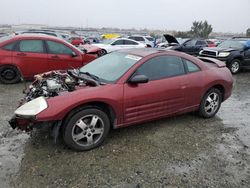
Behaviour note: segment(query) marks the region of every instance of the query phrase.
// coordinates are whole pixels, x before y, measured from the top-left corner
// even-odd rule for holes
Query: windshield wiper
[[[79,72],[80,74],[84,74],[99,82],[100,82],[100,78],[99,77],[88,72]]]

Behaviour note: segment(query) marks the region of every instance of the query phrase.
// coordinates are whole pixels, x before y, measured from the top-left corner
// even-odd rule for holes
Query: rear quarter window
[[[190,73],[197,72],[201,70],[197,65],[190,61],[185,59],[183,59],[183,61],[186,65],[187,71]]]

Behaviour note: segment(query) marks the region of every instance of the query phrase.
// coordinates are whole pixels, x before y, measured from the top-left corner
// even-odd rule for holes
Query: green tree
[[[174,33],[174,36],[178,38],[178,37],[183,38],[191,38],[192,37],[192,33],[189,31],[176,31],[178,32]]]
[[[193,37],[208,38],[209,34],[211,33],[213,29],[211,25],[209,25],[207,21],[195,21],[194,20],[193,25],[191,28],[191,32],[193,36]]]
[[[250,37],[250,28],[248,28],[246,32],[246,36],[249,37]]]

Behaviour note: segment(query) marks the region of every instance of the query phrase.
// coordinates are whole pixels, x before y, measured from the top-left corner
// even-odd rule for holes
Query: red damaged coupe
[[[210,118],[214,116],[218,111],[222,102],[229,98],[231,94],[233,83],[232,75],[223,62],[214,59],[206,58],[199,59],[181,52],[152,49],[131,49],[114,52],[106,55],[95,60],[78,70],[60,71],[54,71],[42,74],[36,77],[35,82],[27,89],[25,97],[16,111],[14,117],[10,120],[10,124],[13,128],[17,128],[28,131],[33,128],[47,125],[51,125],[54,136],[57,136],[61,132],[66,145],[75,150],[81,151],[91,149],[101,145],[111,128],[118,128],[166,117],[193,111],[197,111],[201,117]]]
[[[61,69],[63,70],[73,68],[79,68],[96,58],[98,56],[95,54],[91,54],[87,51],[84,53],[69,43],[63,40],[56,37],[46,35],[36,34],[24,34],[20,35],[14,36],[9,36],[0,38],[0,82],[8,84],[19,82],[21,78],[33,78],[34,75],[52,70],[56,70]]]

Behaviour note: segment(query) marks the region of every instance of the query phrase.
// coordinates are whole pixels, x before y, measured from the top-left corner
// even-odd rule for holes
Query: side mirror
[[[77,55],[73,50],[71,56],[73,57],[77,57]]]
[[[133,84],[146,83],[149,81],[148,77],[144,75],[136,75],[132,77],[129,81],[129,83]]]

